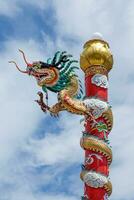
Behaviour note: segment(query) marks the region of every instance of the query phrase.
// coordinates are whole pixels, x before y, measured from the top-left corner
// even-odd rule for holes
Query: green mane
[[[57,51],[59,52],[56,52],[52,60],[50,57],[47,61],[47,64],[49,64],[55,67],[59,70],[59,79],[57,83],[53,86],[49,87],[47,86],[46,88],[51,91],[56,93],[59,92],[64,89],[68,87],[70,83],[70,81],[73,76],[77,77],[77,78],[79,82],[79,90],[77,95],[76,98],[80,99],[83,95],[82,86],[81,87],[81,82],[78,78],[75,71],[77,69],[78,71],[79,67],[77,65],[78,61],[72,59],[72,55],[67,55],[65,51],[63,52]],[[45,86],[43,86],[42,88],[44,91],[45,87],[44,89]]]

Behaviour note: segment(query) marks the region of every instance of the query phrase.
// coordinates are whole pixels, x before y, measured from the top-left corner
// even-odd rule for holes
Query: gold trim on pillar
[[[80,141],[80,144],[82,148],[88,150],[92,150],[92,151],[100,153],[106,157],[109,165],[111,164],[112,160],[112,150],[101,140],[95,139],[97,138],[89,137],[82,137]]]
[[[109,133],[112,129],[113,125],[113,116],[111,108],[110,108],[102,114],[102,116],[106,121],[106,122],[108,129]]]
[[[98,65],[94,66],[92,66],[86,69],[85,74],[86,77],[92,75],[98,74],[102,74],[108,76],[108,72],[107,69],[102,66]]]
[[[104,186],[104,190],[105,189],[109,197],[112,193],[112,184],[109,180],[108,183],[107,182]]]

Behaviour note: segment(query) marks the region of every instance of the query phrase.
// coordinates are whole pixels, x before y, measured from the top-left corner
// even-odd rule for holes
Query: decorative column
[[[84,195],[81,199],[88,200],[106,200],[111,195],[112,191],[112,185],[109,179],[109,167],[112,161],[112,152],[110,144],[108,138],[108,136],[112,128],[113,122],[111,107],[108,102],[108,72],[112,69],[113,61],[113,57],[109,48],[109,44],[105,41],[97,34],[95,38],[90,40],[85,43],[83,52],[80,57],[80,65],[85,74],[85,83],[86,95],[84,101],[85,105],[91,110],[91,117],[87,117],[85,120],[85,129],[82,137],[80,141],[80,146],[84,149],[85,153],[85,159],[80,176],[84,183]]]

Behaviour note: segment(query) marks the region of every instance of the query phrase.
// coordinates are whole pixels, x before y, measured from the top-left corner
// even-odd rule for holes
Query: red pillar
[[[90,110],[92,114],[91,116],[85,119],[85,129],[82,137],[80,142],[81,146],[85,151],[85,159],[83,167],[81,174],[81,178],[84,182],[84,195],[82,198],[85,200],[106,200],[111,195],[112,191],[112,185],[109,179],[109,167],[112,161],[112,152],[110,144],[108,138],[108,136],[112,128],[113,120],[111,108],[108,102],[108,73],[112,67],[113,63],[113,58],[111,53],[109,47],[108,43],[99,38],[100,39],[94,39],[90,40],[84,45],[84,49],[81,55],[80,61],[81,67],[85,74],[85,87],[86,93],[85,97],[84,102]]]

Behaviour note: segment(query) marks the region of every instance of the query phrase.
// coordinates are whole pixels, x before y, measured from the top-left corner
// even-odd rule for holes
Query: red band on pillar
[[[107,98],[108,94],[107,96],[108,91],[107,88],[99,87],[94,84],[91,83],[91,80],[93,76],[90,75],[86,77],[85,80],[86,95],[86,97],[94,97],[102,100],[107,101]]]

